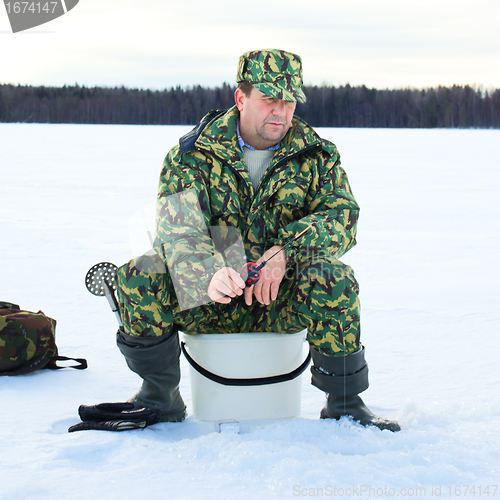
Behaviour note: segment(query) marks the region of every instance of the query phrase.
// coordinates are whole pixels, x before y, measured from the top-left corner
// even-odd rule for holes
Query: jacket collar
[[[210,152],[226,163],[233,165],[243,160],[243,155],[237,137],[237,123],[239,116],[239,112],[235,105],[224,114],[213,119],[204,129],[199,136],[195,143],[195,147],[201,150]],[[270,167],[287,158],[299,154],[303,151],[321,145],[321,139],[309,125],[298,117],[294,116],[290,129],[281,142],[281,147],[277,150]]]

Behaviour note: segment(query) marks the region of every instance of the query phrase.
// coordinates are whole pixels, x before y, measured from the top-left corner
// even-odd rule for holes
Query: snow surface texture
[[[349,496],[378,497],[465,494],[465,485],[500,495],[492,485],[500,483],[499,310],[500,130],[429,130],[319,129],[322,136],[336,143],[361,209],[357,246],[342,259],[354,268],[361,287],[362,337],[370,369],[370,387],[362,397],[375,413],[398,420],[404,429],[399,433],[364,428],[347,420],[321,422],[318,417],[325,395],[310,385],[308,372],[304,373],[301,417],[285,421],[243,421],[241,434],[215,433],[213,423],[195,421],[191,414],[182,424],[159,424],[146,429],[122,433],[90,432],[67,433],[67,427],[78,422],[77,407],[82,404],[127,400],[140,387],[140,379],[128,369],[115,344],[116,321],[105,299],[93,296],[85,289],[84,276],[90,267],[104,260],[120,265],[136,255],[131,249],[129,222],[154,201],[163,156],[190,127],[0,124],[1,222],[1,249],[0,298],[34,311],[42,310],[57,321],[57,342],[62,355],[88,358],[89,370],[42,371],[28,376],[0,378],[0,499],[94,498],[99,499],[259,499]],[[181,390],[190,411],[191,402],[189,370],[183,357]]]

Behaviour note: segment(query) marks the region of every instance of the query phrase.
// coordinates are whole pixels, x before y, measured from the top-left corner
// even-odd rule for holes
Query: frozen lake
[[[336,143],[361,211],[357,245],[342,260],[354,268],[361,288],[362,338],[370,370],[370,388],[362,395],[369,408],[384,417],[398,419],[404,430],[397,434],[359,427],[347,421],[319,421],[325,395],[309,384],[309,371],[303,375],[302,416],[288,421],[259,421],[242,423],[242,434],[216,434],[211,423],[196,422],[191,414],[182,424],[162,424],[129,433],[82,432],[69,434],[66,428],[78,422],[78,405],[128,399],[140,387],[140,379],[129,370],[115,344],[116,322],[105,299],[92,296],[85,288],[84,277],[90,267],[104,260],[120,265],[136,255],[129,234],[129,221],[154,202],[162,160],[170,148],[191,126],[148,126],[0,124],[1,250],[0,299],[18,304],[24,309],[42,311],[57,320],[57,341],[61,355],[88,358],[89,370],[44,371],[24,377],[0,377],[1,466],[0,499],[98,498],[117,499],[167,498],[178,499],[278,499],[340,495],[373,497],[472,495],[472,486],[477,496],[500,496],[500,435],[500,371],[498,367],[500,340],[500,201],[500,130],[318,129],[322,136]],[[181,390],[190,412],[191,398],[187,365],[183,358]]]

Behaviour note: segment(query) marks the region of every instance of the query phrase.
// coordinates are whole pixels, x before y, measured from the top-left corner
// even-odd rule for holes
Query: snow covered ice
[[[68,434],[67,427],[78,422],[78,405],[127,400],[140,387],[140,379],[128,369],[115,344],[116,321],[105,299],[92,296],[85,288],[84,275],[97,262],[108,261],[120,265],[135,256],[129,234],[129,221],[154,202],[162,160],[171,146],[191,127],[0,124],[1,248],[0,299],[19,304],[23,309],[42,311],[57,320],[56,338],[61,355],[88,358],[88,370],[43,371],[26,376],[0,378],[0,499],[94,498],[99,499],[258,499],[354,496],[385,498],[400,495],[429,497],[469,492],[465,486],[500,497],[500,435],[499,366],[500,130],[318,129],[322,136],[336,143],[361,210],[357,245],[342,260],[353,267],[361,287],[362,337],[370,370],[370,388],[361,395],[371,410],[384,417],[397,419],[404,429],[397,434],[362,427],[347,420],[322,422],[318,418],[325,396],[310,384],[308,372],[303,375],[302,414],[291,421],[241,421],[241,433],[215,433],[213,423],[195,421],[191,415],[181,424],[159,424],[143,430],[120,433],[91,431]],[[183,357],[181,391],[190,411],[191,401],[188,365]]]

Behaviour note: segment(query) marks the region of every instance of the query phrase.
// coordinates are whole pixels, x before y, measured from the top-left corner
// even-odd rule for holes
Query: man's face
[[[296,106],[295,102],[281,100],[270,97],[254,88],[248,97],[239,89],[236,90],[235,97],[236,104],[240,113],[240,133],[243,139],[250,145],[258,150],[262,150],[271,147],[283,139],[290,127]]]

